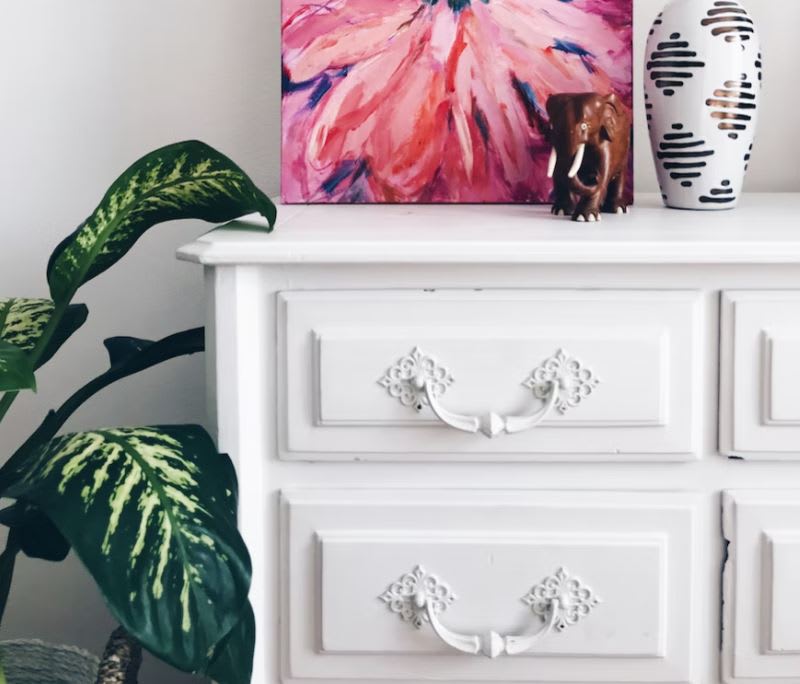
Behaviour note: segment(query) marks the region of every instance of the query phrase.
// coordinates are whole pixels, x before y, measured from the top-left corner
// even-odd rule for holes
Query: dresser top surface
[[[254,214],[207,233],[178,251],[178,258],[207,265],[318,263],[418,263],[441,264],[521,263],[664,264],[703,263],[714,264],[800,264],[800,193],[796,194],[745,194],[737,210],[704,212],[666,210],[657,195],[640,195],[629,216],[605,216],[601,223],[573,223],[562,217],[552,217],[548,206],[501,205],[279,205],[277,227],[271,235],[264,232],[265,220]]]

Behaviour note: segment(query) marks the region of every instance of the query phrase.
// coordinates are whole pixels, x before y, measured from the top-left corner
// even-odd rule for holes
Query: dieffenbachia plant
[[[72,549],[94,578],[110,609],[125,630],[148,650],[183,671],[206,674],[221,684],[244,684],[250,680],[255,633],[253,613],[247,598],[251,571],[248,552],[236,528],[237,479],[230,459],[217,451],[208,433],[196,425],[125,427],[61,434],[61,428],[78,407],[113,382],[170,359],[204,350],[203,328],[177,333],[156,342],[130,337],[106,339],[109,369],[76,391],[58,409],[49,412],[37,429],[0,468],[0,497],[14,501],[0,511],[0,523],[9,529],[5,550],[0,555],[0,623],[6,604],[18,553],[58,562]],[[193,218],[220,223],[254,211],[263,215],[272,229],[276,207],[232,161],[204,143],[191,141],[160,148],[137,161],[116,180],[92,214],[54,250],[47,269],[50,298],[0,298],[0,419],[4,418],[19,392],[36,389],[35,373],[86,320],[88,308],[71,302],[81,286],[114,265],[149,228],[169,220]]]

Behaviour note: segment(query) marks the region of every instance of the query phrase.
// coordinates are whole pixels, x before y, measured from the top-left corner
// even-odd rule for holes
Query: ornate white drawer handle
[[[600,602],[591,589],[579,579],[571,576],[562,568],[533,587],[521,600],[529,606],[534,614],[544,620],[544,624],[533,625],[530,631],[519,635],[504,636],[493,630],[481,634],[464,634],[453,631],[442,624],[438,616],[457,600],[449,586],[434,575],[426,572],[419,564],[413,571],[402,576],[379,596],[392,612],[399,614],[402,620],[408,622],[419,629],[427,622],[442,641],[455,650],[474,655],[480,654],[493,659],[503,654],[514,655],[528,651],[542,638],[553,632],[560,632],[588,616],[593,608]]]
[[[511,434],[528,430],[533,428],[542,422],[552,411],[558,398],[558,385],[552,381],[548,382],[548,396],[544,407],[529,415],[505,417],[493,412],[480,416],[463,415],[452,412],[443,407],[437,398],[434,382],[425,378],[424,374],[418,374],[412,382],[417,390],[424,393],[426,402],[434,413],[442,422],[451,427],[466,432],[473,433],[480,432],[490,438],[504,433]]]
[[[492,412],[479,416],[460,414],[450,411],[443,406],[440,399],[454,381],[448,369],[416,346],[410,354],[398,360],[378,382],[404,405],[422,411],[427,404],[441,422],[457,430],[472,433],[480,432],[488,437],[495,437],[501,434],[513,434],[532,429],[545,420],[554,410],[562,414],[579,404],[590,395],[599,383],[592,370],[586,367],[577,359],[560,350],[531,372],[523,383],[536,397],[544,402],[541,408],[528,415],[505,416]]]
[[[514,636],[503,636],[496,632],[491,630],[483,635],[477,635],[459,634],[445,627],[438,619],[435,608],[435,602],[429,599],[423,590],[415,594],[415,604],[417,608],[425,610],[425,615],[432,628],[442,641],[457,650],[470,654],[481,654],[490,658],[495,658],[503,654],[514,655],[527,651],[542,637],[551,632],[559,613],[559,599],[553,599],[549,609],[550,615],[544,627],[530,634]]]

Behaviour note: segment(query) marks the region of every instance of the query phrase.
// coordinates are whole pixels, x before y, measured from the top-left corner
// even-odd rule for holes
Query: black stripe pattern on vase
[[[714,2],[712,8],[707,11],[706,16],[700,23],[707,28],[713,36],[722,38],[729,43],[738,42],[742,43],[750,40],[755,32],[753,20],[748,15],[747,11],[737,2],[733,0],[720,0]]]
[[[645,103],[646,117],[648,129],[651,129],[652,116],[653,104],[649,100],[649,96],[646,92],[644,96],[645,98]]]
[[[662,25],[663,21],[662,16],[663,18],[663,12],[660,12],[654,22],[653,25],[650,30],[649,35],[652,35],[651,36],[655,33],[656,27]]]
[[[699,197],[699,201],[704,204],[718,204],[722,205],[732,203],[736,201],[736,197],[733,188],[731,188],[731,181],[726,179],[721,182],[720,186],[711,189],[709,195],[702,195]]]
[[[734,140],[738,139],[740,134],[747,130],[753,120],[754,113],[757,108],[757,99],[754,84],[747,74],[741,74],[739,79],[725,81],[722,87],[715,89],[712,96],[706,100],[706,104],[711,110],[711,116],[717,123],[717,127],[722,131],[727,132],[728,137]]]
[[[745,173],[749,168],[749,164],[751,159],[753,147],[753,143],[751,143],[744,157],[745,167],[744,165]]]
[[[681,37],[680,32],[670,34],[669,40],[657,43],[657,49],[650,53],[646,68],[650,79],[667,97],[675,94],[676,89],[683,87],[688,79],[693,78],[696,71],[703,68],[706,64],[701,60],[697,58],[697,53],[691,47],[689,42]]]
[[[694,133],[684,130],[684,124],[672,124],[672,130],[664,134],[658,146],[656,155],[664,170],[669,173],[670,178],[680,182],[683,187],[692,187],[694,181],[702,177],[704,170],[708,164],[708,158],[715,154],[714,150],[709,147],[705,140],[697,137]]]
[[[756,60],[754,65],[757,71],[757,79],[761,85],[763,75],[762,72],[762,54],[763,53],[759,52]]]

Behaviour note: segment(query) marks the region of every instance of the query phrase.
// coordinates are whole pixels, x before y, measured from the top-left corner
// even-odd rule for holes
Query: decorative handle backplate
[[[517,635],[502,635],[492,630],[479,634],[466,634],[453,631],[442,624],[439,615],[455,602],[456,596],[447,584],[418,564],[410,573],[404,574],[389,586],[379,597],[395,613],[418,629],[428,622],[437,636],[451,648],[465,653],[495,658],[503,654],[514,655],[529,651],[540,639],[553,632],[561,632],[588,616],[600,600],[588,586],[562,568],[533,587],[521,599],[538,618],[529,630]]]
[[[528,415],[505,416],[492,412],[479,416],[459,414],[445,408],[440,400],[454,381],[450,371],[432,356],[416,347],[409,354],[401,358],[389,368],[378,383],[405,406],[412,407],[420,413],[427,405],[441,422],[457,430],[472,433],[481,433],[490,438],[503,434],[513,434],[529,430],[537,426],[555,411],[562,414],[578,405],[591,394],[599,383],[592,370],[561,349],[534,369],[522,384],[533,392],[535,397],[543,401],[543,406]]]

